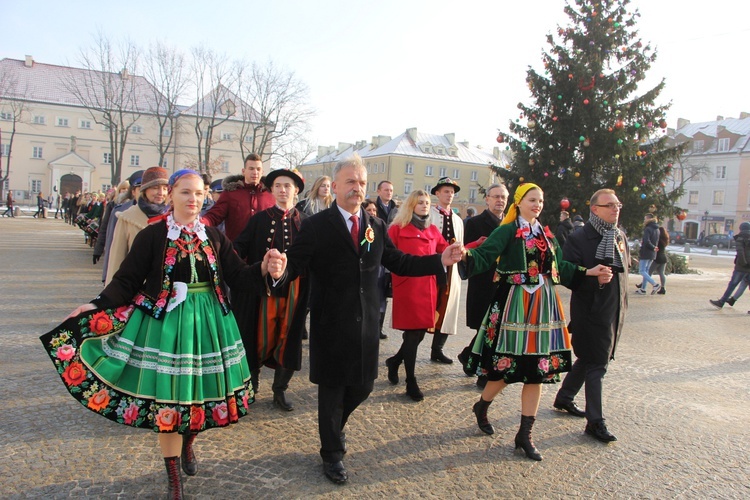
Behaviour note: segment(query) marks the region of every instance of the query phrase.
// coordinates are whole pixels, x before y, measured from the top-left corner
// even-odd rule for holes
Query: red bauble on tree
[[[560,206],[562,210],[566,210],[568,209],[570,205],[570,201],[566,198],[562,198],[560,202]]]
[[[687,216],[687,213],[684,211],[680,211],[682,212],[677,213],[676,218],[681,221],[685,220]]]

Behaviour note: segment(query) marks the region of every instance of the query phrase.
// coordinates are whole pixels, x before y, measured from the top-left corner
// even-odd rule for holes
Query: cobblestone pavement
[[[296,410],[285,414],[272,407],[269,370],[262,374],[260,392],[251,415],[229,429],[209,431],[197,438],[198,475],[184,479],[187,498],[489,498],[494,497],[749,498],[750,433],[748,426],[750,359],[750,301],[744,297],[734,308],[714,309],[707,300],[721,295],[731,272],[731,256],[692,255],[690,264],[702,274],[669,276],[666,296],[630,296],[631,307],[618,353],[605,380],[605,409],[609,426],[620,441],[605,446],[582,434],[584,421],[550,410],[556,388],[546,386],[533,436],[545,459],[535,463],[514,452],[512,444],[520,416],[520,386],[511,386],[490,408],[490,417],[498,432],[492,437],[479,432],[470,407],[479,396],[473,379],[464,376],[458,365],[431,364],[426,339],[418,356],[417,374],[426,398],[419,404],[407,399],[403,385],[390,386],[383,366],[370,399],[354,414],[347,429],[349,484],[336,487],[322,476],[317,432],[316,391],[307,378],[308,362],[292,381],[289,396]],[[54,219],[0,219],[0,261],[3,273],[0,308],[0,495],[5,498],[159,498],[167,491],[164,467],[153,434],[116,425],[83,408],[67,394],[37,337],[58,324],[74,307],[94,297],[100,288],[101,264],[93,266],[81,232]],[[381,343],[381,362],[401,344],[399,332],[389,330],[390,337]],[[454,356],[473,335],[466,329],[448,341],[447,351]]]

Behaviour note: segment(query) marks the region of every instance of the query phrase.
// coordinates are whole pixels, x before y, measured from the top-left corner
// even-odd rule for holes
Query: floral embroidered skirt
[[[491,380],[502,380],[508,383],[552,383],[560,381],[559,374],[571,370],[571,343],[564,316],[562,304],[551,281],[545,280],[542,286],[531,294],[521,286],[501,284],[482,324],[472,348],[472,353],[466,364],[466,368]]]
[[[210,428],[227,426],[248,413],[249,406],[254,400],[254,394],[249,385],[250,371],[236,322],[232,314],[224,316],[209,284],[189,285],[186,299],[158,320],[131,306],[93,311],[68,320],[54,330],[40,337],[67,389],[82,405],[111,420],[128,426],[151,429],[156,432],[199,432]]]

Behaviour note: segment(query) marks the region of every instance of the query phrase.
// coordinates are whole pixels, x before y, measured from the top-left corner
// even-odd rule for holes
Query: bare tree
[[[144,63],[144,75],[151,85],[151,91],[153,98],[153,107],[152,112],[158,124],[158,137],[151,141],[159,152],[159,166],[163,166],[167,154],[173,143],[178,123],[178,103],[186,93],[188,81],[185,66],[185,55],[176,49],[162,42],[156,42],[150,46]]]
[[[250,72],[243,73],[238,88],[240,114],[243,123],[239,139],[240,151],[243,157],[250,152],[256,152],[265,160],[269,160],[288,158],[291,152],[302,146],[302,150],[293,154],[298,155],[305,151],[306,137],[309,132],[309,121],[315,113],[309,102],[309,91],[306,85],[291,72],[278,67],[270,60],[264,67],[253,62]]]
[[[80,104],[88,110],[94,122],[103,126],[108,132],[110,149],[111,183],[115,185],[120,182],[124,152],[130,130],[140,118],[143,111],[154,107],[148,83],[141,77],[135,76],[140,52],[132,42],[126,41],[115,48],[103,32],[99,30],[91,47],[81,49],[80,60],[83,69],[70,68],[64,82],[65,86]]]
[[[13,144],[18,125],[24,121],[24,116],[29,110],[28,102],[24,98],[26,92],[19,88],[18,79],[3,71],[0,75],[0,144],[4,145],[3,151],[0,154],[0,195],[4,198],[5,194],[3,188],[5,181],[9,179],[11,166]],[[6,158],[3,165],[3,157]]]
[[[226,55],[217,53],[201,45],[192,50],[192,66],[191,70],[196,98],[196,103],[182,114],[194,117],[194,130],[197,141],[197,159],[194,164],[201,173],[210,173],[216,170],[219,159],[211,156],[212,146],[225,139],[215,136],[216,128],[236,115],[238,98],[232,90],[237,81],[238,74],[241,70],[241,65],[229,61]]]

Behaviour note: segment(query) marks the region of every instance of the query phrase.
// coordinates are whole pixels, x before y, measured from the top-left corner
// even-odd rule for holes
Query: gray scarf
[[[417,228],[421,230],[425,230],[428,224],[429,215],[425,216],[421,216],[414,213],[412,215],[411,224]]]
[[[620,246],[624,244],[624,239],[620,231],[615,224],[605,222],[596,215],[591,214],[589,220],[592,226],[598,233],[602,235],[602,239],[598,245],[595,257],[606,264],[617,268],[624,269],[623,261],[624,257]]]

